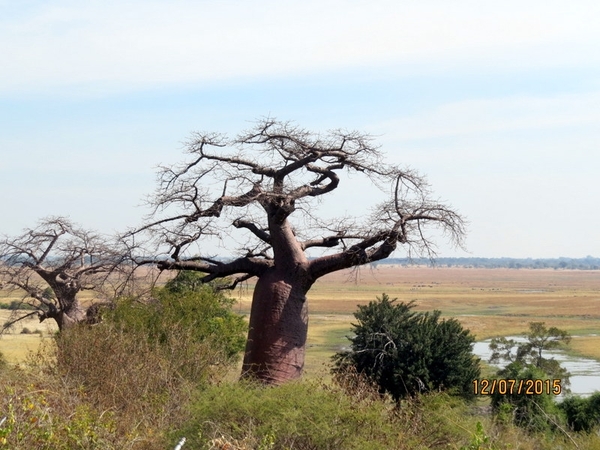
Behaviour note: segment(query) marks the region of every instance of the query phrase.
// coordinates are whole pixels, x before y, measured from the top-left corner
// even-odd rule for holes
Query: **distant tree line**
[[[390,258],[380,261],[372,263],[372,265],[381,265],[388,264],[408,266],[411,265],[423,265],[439,267],[493,268],[528,269],[600,270],[600,258],[589,256],[583,258],[569,258],[565,257],[553,258],[492,258],[470,257],[451,258],[437,257],[434,265],[428,258]]]

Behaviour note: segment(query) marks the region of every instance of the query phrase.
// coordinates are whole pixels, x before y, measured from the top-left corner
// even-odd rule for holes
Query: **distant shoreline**
[[[370,264],[373,266],[384,265],[443,267],[482,268],[536,269],[575,270],[600,270],[600,258],[588,256],[584,258],[568,258],[564,257],[556,258],[491,258],[469,257],[450,258],[446,257],[435,258],[433,262],[429,259],[425,258],[390,258]]]

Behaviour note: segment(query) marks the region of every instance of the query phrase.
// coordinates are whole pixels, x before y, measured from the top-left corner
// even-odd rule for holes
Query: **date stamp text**
[[[523,379],[519,380],[515,379],[479,379],[473,380],[474,395],[492,395],[496,394],[505,395],[536,395],[547,394],[560,395],[562,391],[561,383],[561,379]]]

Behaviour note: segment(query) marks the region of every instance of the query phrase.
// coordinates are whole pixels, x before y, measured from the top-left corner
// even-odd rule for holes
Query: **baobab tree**
[[[0,243],[0,281],[2,289],[18,293],[21,297],[20,303],[27,305],[30,312],[16,309],[9,321],[4,324],[2,332],[21,319],[37,315],[41,323],[47,319],[53,319],[61,330],[85,320],[87,311],[80,303],[77,294],[85,290],[97,290],[106,285],[106,279],[109,274],[115,271],[123,257],[123,251],[117,251],[114,245],[98,234],[79,228],[63,217],[49,217],[41,220],[36,228],[24,230],[21,235],[14,237],[4,237]]]
[[[154,264],[161,270],[192,270],[204,272],[203,282],[228,277],[230,289],[254,276],[257,280],[253,294],[248,336],[243,365],[243,374],[270,384],[277,384],[300,377],[303,369],[308,323],[307,293],[316,280],[329,273],[385,259],[400,245],[406,246],[411,253],[434,255],[435,248],[426,228],[431,226],[441,228],[455,245],[462,245],[464,223],[460,215],[432,198],[426,180],[415,172],[387,163],[369,136],[357,132],[333,131],[323,135],[310,132],[288,123],[264,118],[253,128],[232,139],[220,134],[195,134],[187,144],[188,159],[183,164],[159,168],[157,192],[150,199],[152,210],[143,226],[131,232],[130,237],[149,232],[151,246],[145,250],[152,258],[138,258],[139,264]],[[375,207],[370,217],[363,223],[348,218],[328,219],[316,217],[315,212],[320,199],[340,187],[342,173],[353,173],[365,176],[388,194],[388,199]],[[211,257],[203,246],[217,238],[225,245],[237,240],[246,242],[238,250],[238,257],[228,260]],[[322,248],[319,257],[308,257],[307,250]],[[366,209],[366,205],[358,204],[355,209]]]

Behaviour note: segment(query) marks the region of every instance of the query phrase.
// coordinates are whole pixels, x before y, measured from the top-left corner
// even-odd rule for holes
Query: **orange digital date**
[[[561,379],[524,379],[520,380],[514,379],[485,379],[477,380],[473,380],[474,395],[491,395],[495,394],[506,395],[535,395],[548,394],[558,395],[562,392]]]

